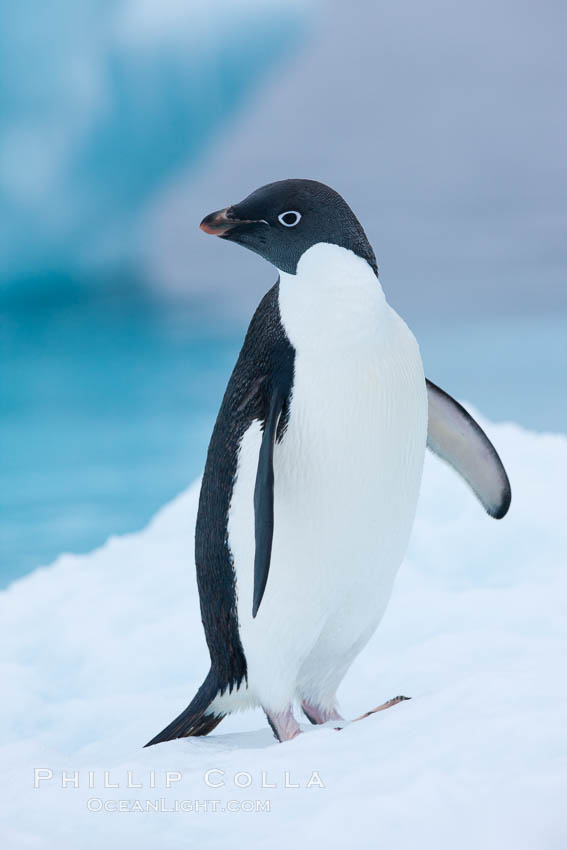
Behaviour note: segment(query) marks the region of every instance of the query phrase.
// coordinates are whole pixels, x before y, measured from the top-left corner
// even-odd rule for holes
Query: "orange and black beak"
[[[229,233],[237,228],[248,225],[262,224],[267,225],[267,221],[263,220],[239,218],[233,206],[225,208],[207,215],[200,224],[200,229],[204,231],[205,233],[222,237],[227,237]]]
[[[206,216],[200,224],[200,228],[207,234],[221,236],[225,235],[228,231],[242,222],[234,216],[233,207],[227,207],[227,208],[214,212]]]

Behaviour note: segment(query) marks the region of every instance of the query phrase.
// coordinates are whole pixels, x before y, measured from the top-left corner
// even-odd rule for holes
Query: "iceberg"
[[[182,166],[193,165],[213,131],[217,131],[278,60],[291,48],[303,26],[305,12],[296,1],[224,0],[210,4],[172,0],[121,0],[115,3],[96,0],[58,0],[46,7],[24,0],[5,6],[0,39],[3,75],[0,156],[0,286],[4,291],[63,287],[98,269],[108,264],[136,263],[139,218],[156,191]]]

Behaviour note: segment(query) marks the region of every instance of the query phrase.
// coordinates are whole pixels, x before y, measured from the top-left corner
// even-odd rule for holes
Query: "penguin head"
[[[350,250],[367,261],[377,276],[377,267],[374,253],[358,220],[344,199],[333,189],[316,181],[300,179],[289,179],[265,185],[252,193],[241,202],[210,214],[199,224],[203,231],[240,244],[263,257],[285,273],[296,274],[299,260],[308,249],[319,243],[330,243]]]

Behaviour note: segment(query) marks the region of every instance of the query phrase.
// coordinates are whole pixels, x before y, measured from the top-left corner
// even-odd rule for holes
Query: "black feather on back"
[[[285,401],[279,421],[277,437],[281,442],[287,424],[294,369],[295,352],[281,324],[278,300],[279,280],[261,301],[252,319],[241,351],[227,387],[210,442],[200,496],[196,528],[195,554],[202,619],[211,659],[211,673],[216,676],[219,693],[239,686],[247,674],[246,661],[240,639],[236,606],[235,575],[228,540],[228,517],[237,467],[239,446],[243,435],[254,420],[258,420],[265,426],[274,389],[285,394]],[[253,600],[244,600],[243,604],[251,605]]]

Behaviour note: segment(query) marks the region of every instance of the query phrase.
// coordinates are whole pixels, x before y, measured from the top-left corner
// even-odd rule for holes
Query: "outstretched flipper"
[[[501,519],[506,515],[511,503],[511,489],[507,474],[497,452],[485,433],[465,409],[455,399],[427,379],[428,401],[429,405],[427,445],[429,449],[449,464],[465,479],[492,518]]]
[[[256,616],[265,591],[270,567],[274,522],[274,482],[273,455],[279,421],[286,399],[283,389],[278,382],[274,382],[269,403],[269,410],[265,422],[262,441],[260,449],[254,496],[255,526],[255,549],[253,606],[252,615]]]

